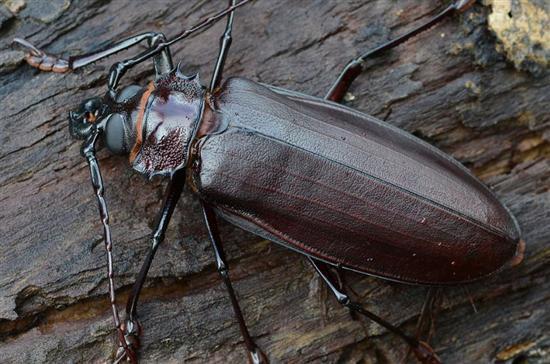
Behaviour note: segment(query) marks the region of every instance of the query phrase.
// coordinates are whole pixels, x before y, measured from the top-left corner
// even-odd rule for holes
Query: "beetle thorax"
[[[197,126],[202,113],[204,96],[204,88],[199,84],[198,76],[186,77],[176,70],[148,85],[147,91],[143,93],[136,118],[136,140],[129,157],[134,169],[149,176],[158,175],[170,175],[187,164],[187,159],[191,142],[195,135]]]

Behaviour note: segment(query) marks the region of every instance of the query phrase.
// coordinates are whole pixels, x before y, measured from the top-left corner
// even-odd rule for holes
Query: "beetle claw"
[[[269,364],[269,360],[268,360],[266,355],[257,347],[252,351],[249,351],[248,356],[248,362],[251,364]]]
[[[140,341],[139,338],[141,334],[141,326],[138,321],[134,319],[135,320],[127,319],[123,329],[125,339],[128,346],[133,348],[138,349],[140,345]]]
[[[127,349],[121,346],[119,346],[113,364],[118,364],[124,361],[125,360],[133,364],[137,362],[138,364],[136,351],[131,347],[129,345]]]
[[[131,363],[137,363],[137,351],[140,346],[140,342],[139,337],[141,333],[141,326],[137,320],[127,320],[122,330],[124,334],[125,348],[120,342],[115,359],[114,364],[121,363],[125,359]]]
[[[415,355],[420,362],[424,364],[441,364],[441,360],[436,354],[434,350],[430,345],[423,341],[419,341],[417,347],[413,347],[412,349]]]
[[[63,59],[56,56],[50,55],[39,49],[29,42],[24,39],[19,38],[15,38],[12,43],[20,46],[24,48],[28,53],[25,58],[28,64],[33,67],[39,69],[43,71],[50,72],[62,73],[67,72],[71,69],[69,61]]]

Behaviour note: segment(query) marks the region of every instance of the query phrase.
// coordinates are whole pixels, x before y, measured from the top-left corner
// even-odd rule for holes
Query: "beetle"
[[[227,289],[251,363],[267,363],[268,359],[255,343],[247,327],[231,282],[217,223],[219,218],[304,255],[341,304],[381,325],[402,338],[421,362],[440,363],[432,348],[352,301],[335,278],[332,267],[399,282],[432,286],[459,284],[478,280],[522,259],[524,247],[518,224],[513,216],[484,185],[456,160],[410,134],[367,115],[340,104],[351,83],[364,70],[364,61],[398,45],[455,13],[468,10],[473,0],[457,0],[423,25],[350,61],[323,99],[235,77],[222,81],[223,68],[231,45],[234,11],[251,0],[230,0],[227,8],[168,41],[162,33],[148,32],[125,39],[97,52],[64,59],[48,54],[21,38],[13,41],[29,50],[26,60],[32,66],[44,71],[69,72],[146,41],[149,48],[137,56],[114,64],[110,69],[107,93],[103,96],[85,100],[78,109],[69,113],[69,129],[72,136],[83,140],[82,153],[89,165],[92,185],[98,201],[108,259],[109,294],[119,345],[115,363],[126,359],[136,363],[141,329],[137,316],[137,306],[141,289],[184,186],[188,186],[200,198],[205,222],[215,254],[217,269]],[[151,237],[151,246],[127,303],[125,323],[120,320],[115,298],[111,232],[102,176],[95,154],[100,138],[111,152],[128,156],[133,169],[149,177],[160,175],[169,178],[163,204]],[[169,46],[225,17],[228,21],[220,40],[220,49],[209,87],[202,86],[197,75],[188,78],[173,64]],[[145,86],[131,85],[118,91],[118,84],[128,69],[152,57],[157,78]]]

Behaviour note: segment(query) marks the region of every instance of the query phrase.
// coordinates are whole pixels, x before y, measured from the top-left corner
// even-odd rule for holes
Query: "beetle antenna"
[[[243,0],[236,4],[228,7],[224,10],[204,20],[192,27],[184,31],[179,35],[165,42],[161,42],[145,51],[137,56],[117,63],[112,66],[110,71],[108,85],[109,91],[114,93],[115,88],[116,88],[121,77],[125,74],[127,70],[144,61],[156,55],[169,46],[177,42],[186,38],[192,34],[203,29],[229,14],[240,7],[251,1],[252,0]]]
[[[116,304],[114,280],[111,231],[109,224],[109,215],[106,202],[104,196],[104,185],[96,155],[96,151],[95,147],[100,131],[96,129],[92,133],[84,143],[82,147],[82,155],[86,158],[90,172],[91,181],[98,203],[100,216],[103,227],[104,243],[107,256],[109,295],[113,317],[118,337],[119,345],[124,351],[124,355],[133,363],[137,363],[137,357],[135,351],[127,344]]]
[[[12,43],[29,51],[25,58],[28,64],[43,71],[62,73],[72,71],[96,62],[127,49],[140,43],[145,40],[150,40],[156,33],[147,32],[124,39],[108,47],[95,52],[76,56],[72,56],[65,59],[58,56],[49,54],[36,47],[25,39],[15,38]],[[157,54],[170,45],[189,36],[197,31],[201,30],[216,22],[239,7],[241,7],[252,0],[244,0],[234,5],[228,7],[224,10],[204,20],[192,27],[186,30],[174,38],[168,41],[160,42],[137,57],[140,60],[127,67],[129,68]]]

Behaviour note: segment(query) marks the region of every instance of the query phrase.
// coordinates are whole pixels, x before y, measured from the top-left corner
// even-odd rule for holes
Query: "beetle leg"
[[[44,71],[67,72],[79,68],[126,49],[144,40],[159,35],[156,33],[145,33],[128,38],[108,48],[101,51],[76,57],[71,57],[67,60],[54,56],[49,55],[40,50],[24,39],[15,38],[13,42],[27,49],[29,52],[26,59],[29,64]],[[175,43],[190,36],[190,35],[211,25],[232,12],[236,9],[250,2],[252,0],[241,0],[241,1],[212,16],[207,18],[190,28],[185,30],[175,37],[169,40],[163,40],[136,56],[114,64],[110,69],[108,85],[110,92],[114,95],[118,83],[127,70],[148,59],[154,57],[163,52],[166,48]]]
[[[25,58],[28,64],[43,71],[49,71],[61,73],[72,71],[98,61],[139,44],[143,41],[147,41],[149,47],[153,47],[160,43],[164,43],[166,40],[165,34],[154,32],[145,32],[125,39],[99,51],[89,53],[77,56],[72,56],[65,59],[55,55],[51,55],[39,49],[25,39],[15,38],[13,43],[23,47],[29,52]],[[166,73],[172,69],[172,62],[169,51],[165,48],[159,55],[155,57],[155,67],[158,73]]]
[[[221,80],[226,58],[230,48],[232,41],[232,30],[234,14],[233,10],[227,17],[227,21],[225,30],[220,39],[220,47],[216,63],[210,84],[210,89],[212,92],[218,87]],[[229,6],[233,6],[236,4],[236,0],[229,0]]]
[[[428,340],[431,335],[432,331],[434,316],[434,307],[438,299],[439,293],[439,288],[434,287],[430,287],[427,293],[417,322],[416,331],[416,337],[419,338],[422,334],[423,331],[428,330]]]
[[[259,364],[268,363],[268,359],[265,355],[254,342],[250,335],[243,316],[229,276],[229,271],[222,245],[218,229],[216,216],[214,210],[207,204],[202,202],[204,219],[215,254],[216,263],[217,269],[226,287],[234,312],[236,318],[246,347],[248,351],[250,363]]]
[[[338,268],[335,272],[338,285],[341,291],[347,291],[352,298],[358,296],[356,293],[347,283],[345,272],[344,270]],[[350,313],[350,317],[354,320],[358,320],[357,312],[350,310],[349,313]]]
[[[156,76],[158,77],[168,73],[174,69],[171,53],[169,47],[165,47],[160,53],[153,57],[153,61],[155,69]],[[154,34],[148,41],[148,47],[152,48],[166,41],[166,36],[162,33],[152,33]]]
[[[349,309],[354,311],[370,319],[403,339],[407,343],[420,362],[428,364],[441,364],[441,363],[434,350],[426,343],[418,340],[404,333],[402,330],[369,311],[365,309],[359,304],[350,300],[350,298],[340,289],[338,289],[337,283],[326,264],[310,257],[307,257],[317,272],[325,282],[338,301],[340,303]]]
[[[440,13],[423,24],[417,27],[397,38],[368,51],[360,56],[351,60],[343,69],[334,84],[333,84],[325,97],[325,99],[337,102],[341,102],[352,83],[360,73],[364,70],[365,59],[377,56],[385,51],[404,43],[411,38],[424,31],[430,28],[445,18],[458,12],[464,12],[472,6],[475,0],[456,0]]]
[[[180,197],[185,181],[185,171],[179,170],[174,174],[169,183],[166,190],[162,208],[158,215],[155,228],[151,236],[151,245],[147,256],[142,266],[139,274],[134,284],[126,306],[126,315],[125,336],[127,344],[135,350],[139,347],[139,343],[140,327],[137,318],[137,307],[138,299],[148,272],[158,247],[164,239],[165,233],[170,220],[176,205]]]
[[[162,42],[160,42],[155,46],[148,49],[134,57],[115,63],[110,70],[108,80],[108,88],[110,93],[115,94],[115,90],[122,76],[130,69],[148,59],[155,56],[165,48],[179,41],[188,37],[194,33],[207,27],[229,14],[239,7],[245,5],[252,0],[241,0],[238,4],[232,5],[212,16],[203,20],[197,24],[190,28],[185,30],[175,37],[169,40]]]
[[[435,320],[435,314],[438,312],[434,312],[434,308],[438,304],[441,292],[439,287],[430,287],[427,293],[423,304],[421,310],[417,323],[415,333],[416,337],[419,341],[423,331],[427,330],[428,332],[426,337],[426,341],[429,342],[432,336],[434,328]],[[403,360],[402,363],[406,363],[408,358],[412,351],[410,348]]]
[[[91,182],[93,188],[97,199],[101,221],[103,225],[104,244],[107,255],[108,265],[107,263],[108,275],[109,296],[112,313],[120,347],[120,352],[123,357],[127,357],[131,363],[137,363],[137,357],[134,349],[126,342],[124,332],[120,320],[116,300],[113,265],[112,247],[113,245],[111,231],[109,223],[109,215],[107,205],[104,196],[105,189],[98,162],[96,156],[96,146],[99,136],[99,132],[96,128],[82,145],[81,154],[85,157],[89,167]]]

